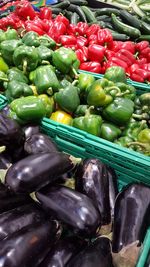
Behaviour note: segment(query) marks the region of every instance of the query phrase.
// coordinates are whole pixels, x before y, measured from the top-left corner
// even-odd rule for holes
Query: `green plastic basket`
[[[0,110],[4,108],[7,104],[7,100],[6,97],[0,94]]]
[[[90,140],[86,137],[78,135],[78,130],[73,131],[74,129],[73,127],[65,126],[61,126],[58,124],[54,122],[47,119],[44,119],[41,126],[42,131],[53,139],[61,150],[72,155],[76,157],[87,158],[94,157],[100,159],[104,162],[111,165],[113,167],[117,170],[119,190],[120,190],[127,184],[138,180],[137,177],[133,178],[127,174],[126,174],[119,170],[118,165],[116,169],[116,165],[114,162],[114,158],[120,158],[117,154],[119,152],[112,151],[108,145],[108,150],[106,145],[106,143],[104,147],[100,142],[100,144],[99,148]],[[144,265],[148,256],[148,254],[150,246],[150,229],[149,229],[144,240],[139,259],[137,264],[136,267],[144,267]],[[125,158],[124,158],[124,162],[126,162],[126,159],[129,159],[129,154],[127,157],[127,154]],[[114,152],[116,154],[112,156],[113,161],[111,163],[110,161],[111,157]],[[72,137],[72,132],[74,133],[76,132],[76,137],[73,135]],[[125,154],[122,153],[123,154],[119,156],[123,158]],[[108,158],[107,159],[106,154],[108,154]],[[86,135],[85,131],[83,135]],[[104,155],[103,152],[107,152]],[[124,168],[125,166],[127,164],[124,164]],[[50,121],[50,126],[49,124]]]

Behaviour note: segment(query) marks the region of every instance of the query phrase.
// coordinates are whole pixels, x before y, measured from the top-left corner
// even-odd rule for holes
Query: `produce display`
[[[14,267],[26,266],[39,267],[59,266],[76,267],[99,267],[101,262],[101,267],[119,267],[124,266],[129,267],[136,266],[140,253],[146,232],[149,226],[150,187],[144,183],[132,182],[123,187],[118,179],[114,169],[108,166],[96,158],[83,159],[74,157],[61,151],[51,139],[41,132],[39,126],[35,124],[29,124],[21,127],[15,120],[8,118],[4,112],[0,112],[0,141],[1,151],[3,146],[5,149],[0,155],[0,168],[6,172],[0,184],[0,197],[1,201],[0,210],[0,235],[1,245],[0,254],[1,266]]]

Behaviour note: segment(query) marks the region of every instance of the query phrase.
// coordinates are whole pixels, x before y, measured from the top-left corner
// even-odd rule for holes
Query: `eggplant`
[[[100,237],[83,250],[69,261],[69,263],[65,266],[68,267],[113,267],[111,251],[111,246],[110,241],[108,238],[104,237]]]
[[[148,225],[150,222],[150,187],[145,185],[141,183],[135,183],[127,186],[119,193],[116,199],[114,213],[113,237],[112,244],[112,251],[116,253],[120,251],[121,249],[134,242],[139,241],[140,243],[143,242]]]
[[[25,205],[22,206],[0,214],[0,241],[11,234],[25,227],[34,223],[37,223],[45,219],[46,216],[45,215],[43,211],[34,203]]]
[[[27,139],[31,137],[31,136],[35,134],[39,134],[40,132],[40,126],[36,124],[30,124],[26,125],[22,128],[24,132],[25,136],[25,139]]]
[[[0,154],[0,170],[7,170],[10,166],[12,162],[12,160],[10,156],[5,153],[5,151],[1,153]]]
[[[84,159],[79,165],[75,173],[75,188],[77,191],[87,195],[88,197],[92,199],[95,205],[98,209],[101,215],[101,221],[102,225],[106,225],[110,223],[111,221],[111,214],[109,196],[109,184],[107,166],[97,159]]]
[[[111,216],[113,222],[114,215],[114,211],[115,201],[118,194],[119,193],[117,181],[118,180],[117,175],[115,171],[112,167],[108,166],[107,167],[108,176],[109,184],[109,200],[110,202]]]
[[[51,186],[50,185],[46,187],[35,193],[36,198],[44,209],[54,215],[58,219],[72,228],[75,232],[80,233],[84,235],[89,236],[96,234],[97,227],[100,227],[101,222],[101,218],[99,213],[97,209],[94,205],[91,199],[86,196],[87,195],[82,194],[64,186],[59,185]]]
[[[8,187],[12,190],[17,193],[30,193],[35,191],[46,185],[51,182],[57,179],[57,177],[66,172],[72,169],[74,165],[72,156],[59,152],[57,153],[43,153],[32,155],[29,156],[16,163],[11,166],[6,174],[5,178],[5,182]]]
[[[47,136],[44,134],[38,133],[31,136],[25,140],[24,147],[25,152],[29,155],[31,154],[46,153],[57,152],[59,151],[55,143]]]
[[[65,267],[68,262],[71,258],[71,257],[76,255],[80,250],[83,246],[84,242],[78,238],[73,236],[70,236],[63,239],[58,240],[58,241],[50,252],[46,257],[39,267]]]
[[[25,227],[22,229],[12,234],[0,242],[0,266],[3,267],[37,267],[42,261],[53,245],[57,238],[58,227],[54,221],[49,221],[45,222],[44,220],[44,222],[36,224],[32,224],[32,226]]]

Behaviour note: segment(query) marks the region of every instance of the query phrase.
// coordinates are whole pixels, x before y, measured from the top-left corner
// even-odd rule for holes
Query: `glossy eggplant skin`
[[[88,247],[83,250],[69,261],[69,263],[65,266],[68,267],[113,267],[112,261],[111,250],[110,241],[108,238],[102,237],[100,238],[99,238],[88,246]]]
[[[0,241],[8,236],[13,233],[20,230],[24,227],[25,227],[34,223],[37,223],[41,221],[46,217],[43,211],[34,203],[26,205],[24,205],[22,206],[0,214]]]
[[[71,258],[71,257],[76,255],[79,251],[83,245],[83,242],[77,238],[73,236],[72,236],[62,239],[58,240],[58,241],[54,246],[53,248],[39,267],[65,267],[68,262]]]
[[[16,232],[1,241],[0,246],[0,266],[3,267],[37,267],[49,251],[53,245],[56,239],[57,233],[57,228],[56,224],[52,221],[50,221],[44,222],[46,221],[36,224],[32,224],[32,226],[25,227],[19,231]]]
[[[3,152],[1,153],[0,154],[0,169],[7,170],[10,165],[11,165],[12,161],[11,157],[4,152]]]
[[[70,155],[68,155],[64,153],[58,152],[60,153],[40,153],[35,155],[31,155],[12,165],[9,169],[5,177],[5,181],[7,186],[13,191],[17,193],[30,193],[37,190],[53,181],[59,176],[64,173],[72,169],[74,165],[71,160]]]
[[[94,205],[91,199],[86,196],[67,187],[58,185],[53,186],[48,186],[35,193],[36,198],[44,209],[52,214],[59,220],[71,227],[74,231],[87,236],[90,236],[95,234],[98,227],[100,227],[101,221],[100,215],[97,209]]]
[[[109,196],[109,185],[108,174],[106,165],[97,159],[85,159],[80,163],[76,171],[75,176],[75,189],[80,192],[87,195],[88,197],[92,199],[95,205],[98,209],[101,215],[101,219],[102,225],[110,224],[111,220],[111,214]]]
[[[58,152],[58,149],[56,145],[49,137],[44,134],[39,133],[31,136],[25,140],[24,147],[25,152],[29,155],[31,154],[46,153]]]
[[[150,187],[140,183],[136,183],[129,185],[122,190],[118,195],[116,199],[114,213],[113,237],[112,244],[112,251],[116,253],[120,251],[123,248],[132,243],[136,241],[142,242],[144,238],[147,229],[150,222]]]
[[[115,171],[112,167],[108,166],[107,167],[108,176],[109,184],[109,199],[110,203],[111,215],[112,221],[114,217],[114,211],[115,201],[118,194],[119,193],[117,181],[117,175]]]
[[[35,134],[39,134],[40,132],[40,126],[36,124],[30,124],[26,125],[22,128],[24,132],[25,136],[25,139],[27,139],[31,137],[31,136]]]

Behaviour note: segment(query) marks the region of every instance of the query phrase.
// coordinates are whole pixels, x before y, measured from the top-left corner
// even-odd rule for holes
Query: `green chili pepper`
[[[121,135],[121,131],[120,128],[115,125],[111,123],[104,122],[101,127],[101,131],[100,136],[101,137],[104,139],[109,140],[107,141],[112,141],[112,142],[116,139]]]
[[[66,89],[60,89],[59,92],[55,93],[54,98],[54,99],[56,102],[60,107],[62,109],[67,112],[74,112],[80,104],[80,99],[78,93],[78,88],[70,84],[70,85],[67,86]]]
[[[116,124],[121,126],[122,125],[124,126],[130,119],[133,113],[134,105],[133,101],[132,100],[118,97],[119,98],[117,98],[103,110],[103,115],[105,119],[110,121]]]
[[[105,78],[116,83],[117,82],[127,83],[126,82],[126,74],[123,68],[118,66],[111,66],[113,67],[109,67],[106,71],[104,75],[104,79]]]
[[[36,96],[26,96],[28,97],[24,97],[17,99],[16,99],[10,103],[10,108],[22,122],[26,123],[31,122],[38,121],[42,119],[42,117],[46,115],[46,108],[42,100]]]
[[[25,45],[29,46],[33,46],[38,47],[40,45],[39,36],[36,32],[31,31],[29,32],[28,32],[23,36],[22,41]]]
[[[38,94],[42,94],[48,92],[46,93],[51,94],[56,91],[60,88],[60,84],[54,71],[52,66],[50,65],[46,65],[44,66],[40,66],[32,73],[32,77],[30,77],[30,79],[33,78],[34,83],[37,89]]]
[[[38,64],[38,60],[39,60],[38,54],[35,47],[31,47],[24,45],[21,46],[16,48],[13,55],[13,59],[15,66],[22,70],[23,70],[24,73],[26,73],[26,71],[30,71],[35,70]]]
[[[79,62],[75,53],[72,49],[67,48],[63,47],[61,47],[53,52],[52,57],[52,61],[55,67],[61,72],[65,74],[69,73],[72,69],[76,70],[79,65]],[[77,64],[78,66],[75,65]]]
[[[41,45],[35,49],[37,49],[37,51],[39,58],[39,64],[46,64],[44,63],[48,64],[46,63],[51,64],[49,63],[52,57],[52,53],[53,51],[45,46],[43,45]]]
[[[0,59],[0,71],[5,72],[7,72],[9,68],[7,64],[1,56]]]
[[[25,76],[23,72],[15,67],[12,68],[7,71],[8,80],[10,81],[14,80],[20,82],[26,83],[26,84],[28,83],[28,79],[27,76]]]
[[[20,40],[7,40],[2,42],[1,41],[0,48],[1,54],[3,58],[6,62],[9,65],[13,65],[13,58],[14,50],[15,52],[18,47],[22,45],[22,41]]]
[[[7,90],[6,89],[5,94],[9,102],[13,101],[14,99],[19,98],[23,96],[28,96],[33,95],[33,92],[30,86],[25,83],[13,80],[8,83]]]

